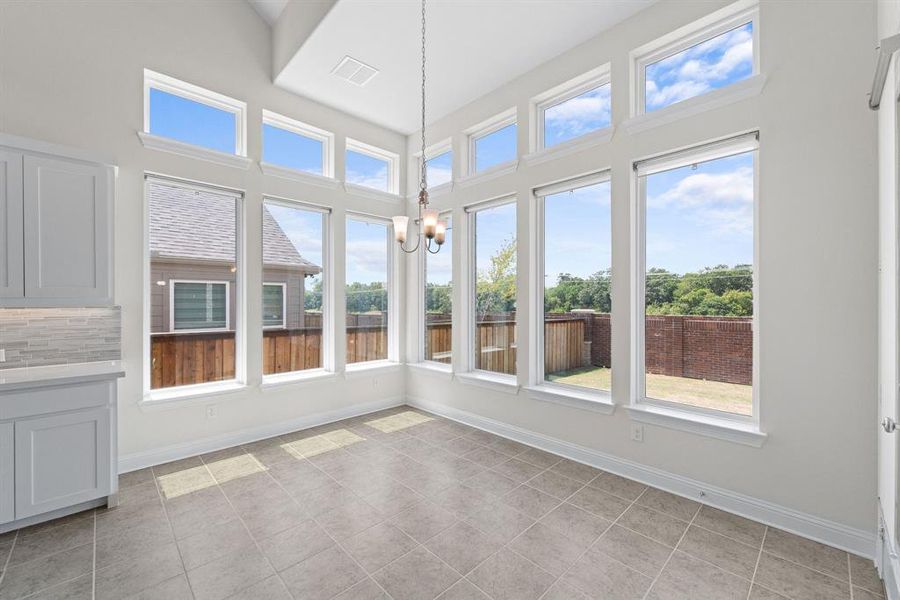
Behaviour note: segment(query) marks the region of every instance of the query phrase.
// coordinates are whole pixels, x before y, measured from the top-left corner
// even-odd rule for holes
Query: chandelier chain
[[[422,0],[422,21],[421,30],[422,40],[421,83],[421,151],[422,149],[420,190],[424,191],[427,187],[426,162],[426,154],[425,156],[426,144],[425,128],[426,122],[426,1]]]

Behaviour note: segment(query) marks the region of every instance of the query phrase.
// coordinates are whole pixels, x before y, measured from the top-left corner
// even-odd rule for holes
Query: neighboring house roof
[[[235,254],[235,213],[232,198],[215,193],[154,182],[148,186],[150,198],[150,250],[152,259],[171,259],[186,261],[233,263]],[[322,268],[303,258],[267,208],[263,209],[264,264],[302,270],[308,273],[320,273]]]

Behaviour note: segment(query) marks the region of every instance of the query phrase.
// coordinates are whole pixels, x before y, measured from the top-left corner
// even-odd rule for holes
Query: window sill
[[[344,375],[345,379],[354,379],[386,373],[396,372],[400,370],[402,365],[396,362],[383,360],[375,361],[349,364],[345,368]]]
[[[213,397],[238,393],[246,391],[249,387],[245,384],[237,381],[229,381],[180,386],[176,388],[153,390],[145,394],[143,400],[138,403],[143,410],[150,410],[168,408],[172,408],[182,403],[198,400],[207,400]]]
[[[402,201],[402,198],[399,194],[387,192],[347,182],[344,182],[343,186],[347,194],[367,199],[372,199],[386,202],[395,203]]]
[[[302,171],[265,162],[261,162],[259,166],[261,172],[265,175],[317,186],[330,189],[339,189],[342,183],[334,178],[310,172]]]
[[[261,389],[265,390],[279,388],[289,386],[296,386],[306,384],[314,384],[336,380],[339,374],[322,369],[313,369],[308,371],[302,371],[269,375],[264,375],[262,380]]]
[[[447,364],[430,361],[421,361],[423,362],[410,363],[406,365],[414,371],[443,377],[448,381],[452,380],[453,373],[451,365]]]
[[[629,417],[636,421],[705,436],[758,448],[762,447],[767,438],[767,434],[761,432],[755,424],[745,423],[678,410],[648,405],[628,406]]]
[[[516,395],[520,388],[516,381],[515,377],[510,375],[489,373],[485,371],[475,371],[455,374],[456,379],[464,384],[480,387],[491,390]]]
[[[757,74],[747,79],[693,98],[688,99],[657,110],[632,117],[622,123],[623,129],[630,134],[641,132],[648,130],[725,106],[759,95],[765,85],[766,77],[762,74]]]
[[[522,157],[522,161],[529,165],[536,165],[580,152],[588,150],[607,143],[611,140],[614,133],[614,127],[610,126],[605,128],[592,132],[571,140],[549,147],[543,148]]]
[[[615,409],[615,404],[611,401],[609,393],[599,392],[585,392],[549,385],[528,386],[526,390],[530,398],[588,411],[611,415]]]
[[[247,170],[252,162],[249,158],[217,151],[159,136],[139,131],[138,135],[144,147],[152,149],[203,160],[222,165]]]
[[[484,171],[478,172],[456,180],[455,185],[461,188],[467,188],[516,172],[518,168],[519,161],[515,158],[514,160],[494,166]]]

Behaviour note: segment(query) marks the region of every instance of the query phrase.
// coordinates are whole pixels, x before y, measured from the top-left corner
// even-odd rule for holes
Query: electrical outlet
[[[0,349],[0,362],[6,362],[6,353],[5,349]]]
[[[373,388],[377,388],[379,384],[379,381],[377,377],[372,379],[372,386]]]
[[[642,424],[633,423],[631,426],[631,439],[636,442],[643,442],[643,437],[644,433]]]
[[[207,419],[215,419],[217,416],[217,407],[214,405],[210,405],[206,407],[206,415]]]

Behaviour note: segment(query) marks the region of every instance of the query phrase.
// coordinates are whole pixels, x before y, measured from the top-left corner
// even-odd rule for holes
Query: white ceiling
[[[251,5],[262,18],[271,26],[276,22],[287,4],[288,0],[247,0]]]
[[[427,42],[428,122],[435,121],[557,55],[589,39],[651,4],[655,0],[429,0]],[[420,4],[418,0],[338,0],[275,80],[279,86],[407,135],[417,130],[420,119]],[[381,71],[365,86],[360,88],[330,73],[346,54]],[[276,0],[250,0],[256,4],[282,4]]]

